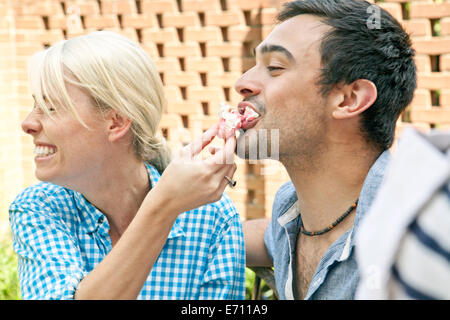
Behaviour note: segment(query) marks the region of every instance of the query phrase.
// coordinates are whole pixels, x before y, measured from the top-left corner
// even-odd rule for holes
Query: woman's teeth
[[[43,157],[48,156],[55,153],[56,152],[56,148],[54,147],[40,146],[36,146],[34,152],[34,154],[38,157]]]

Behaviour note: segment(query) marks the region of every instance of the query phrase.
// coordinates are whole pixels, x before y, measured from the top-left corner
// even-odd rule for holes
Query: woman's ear
[[[131,125],[131,120],[125,117],[116,111],[114,110],[110,110],[106,117],[108,125],[108,138],[110,142],[118,141],[128,133],[130,129]]]
[[[332,112],[333,118],[338,119],[346,119],[351,118],[363,112],[371,106],[375,101],[377,97],[377,89],[373,82],[365,79],[358,79],[350,84],[342,86],[339,90],[341,98],[334,108],[334,111]]]

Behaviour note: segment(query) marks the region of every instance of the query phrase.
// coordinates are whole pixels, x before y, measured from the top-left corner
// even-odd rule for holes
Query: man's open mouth
[[[219,128],[218,137],[225,139],[235,134],[236,129],[241,129],[245,131],[255,126],[260,118],[260,114],[259,114],[251,103],[243,101],[244,102],[239,103],[237,110],[231,106],[225,103],[221,104],[219,112]]]
[[[260,118],[260,115],[256,110],[255,108],[251,103],[244,101],[238,104],[238,111],[241,116],[241,127],[243,130],[247,130],[255,126],[257,122],[258,122]]]

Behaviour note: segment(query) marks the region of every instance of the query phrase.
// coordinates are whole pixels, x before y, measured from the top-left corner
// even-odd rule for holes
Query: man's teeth
[[[42,157],[50,155],[55,153],[56,152],[56,148],[52,147],[42,146],[37,146],[34,151],[34,154],[37,156]]]
[[[251,118],[254,119],[259,117],[259,114],[252,109],[253,108],[246,107],[245,112],[246,118],[249,119]]]

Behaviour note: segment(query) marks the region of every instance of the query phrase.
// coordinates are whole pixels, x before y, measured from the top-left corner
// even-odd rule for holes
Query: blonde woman
[[[34,138],[36,177],[43,182],[25,189],[10,206],[10,219],[15,250],[19,258],[19,274],[23,299],[244,299],[245,267],[242,228],[238,214],[229,197],[222,194],[227,184],[225,176],[232,177],[236,169],[232,160],[236,139],[228,139],[224,147],[209,158],[201,159],[195,156],[218,134],[217,126],[212,127],[196,142],[183,148],[169,164],[169,154],[162,139],[157,136],[158,126],[165,103],[162,83],[148,55],[135,43],[115,33],[100,31],[61,42],[32,57],[30,77],[35,106],[22,124],[23,130]]]

